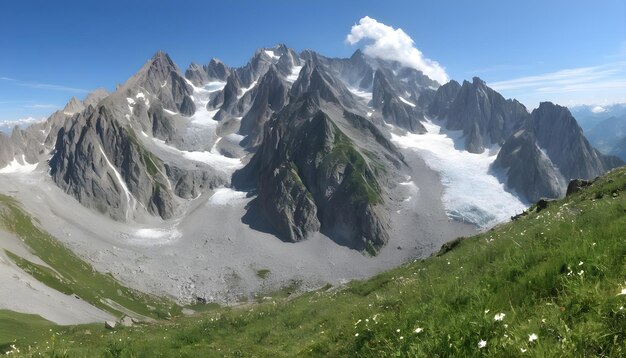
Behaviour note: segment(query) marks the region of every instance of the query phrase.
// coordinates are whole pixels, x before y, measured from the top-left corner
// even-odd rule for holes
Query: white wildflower
[[[533,342],[537,340],[538,338],[538,336],[534,333],[533,333],[529,335],[529,342]]]
[[[479,349],[481,349],[485,347],[486,347],[487,343],[486,341],[481,339],[478,343],[478,344]]]
[[[359,335],[359,333],[355,333],[355,337],[358,337]]]
[[[504,313],[499,313],[494,316],[494,321],[502,321],[504,319],[505,315]]]
[[[419,327],[417,327],[414,332],[417,334],[421,333],[423,330],[423,328]]]

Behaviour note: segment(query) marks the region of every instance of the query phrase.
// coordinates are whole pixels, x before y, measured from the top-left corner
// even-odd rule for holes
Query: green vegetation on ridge
[[[140,357],[169,356],[185,357],[238,356],[276,357],[311,356],[455,356],[537,357],[560,356],[598,356],[619,357],[626,354],[626,170],[622,167],[599,179],[589,188],[550,205],[539,212],[533,210],[519,219],[473,237],[456,241],[437,256],[412,262],[368,280],[353,282],[343,287],[308,293],[294,299],[278,299],[236,308],[222,308],[209,312],[106,333],[74,327],[59,334],[54,350],[66,356],[91,356]],[[27,354],[50,353],[51,349],[39,344]]]
[[[81,299],[95,306],[118,316],[124,314],[115,307],[118,305],[137,314],[153,318],[163,318],[180,313],[180,308],[168,300],[139,292],[125,287],[109,275],[98,272],[51,236],[34,225],[31,218],[22,211],[15,200],[7,196],[0,195],[0,226],[13,233],[25,243],[33,252],[37,256],[53,269],[35,264],[6,250],[8,256],[22,269],[46,285],[63,293],[76,295]],[[0,331],[3,325],[0,321]],[[113,306],[108,302],[114,302]]]

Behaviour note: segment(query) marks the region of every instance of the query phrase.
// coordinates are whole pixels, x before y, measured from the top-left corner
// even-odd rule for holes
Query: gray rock
[[[126,315],[124,315],[118,322],[121,326],[126,327],[132,327],[134,324],[135,323],[133,319],[130,317]]]
[[[106,89],[100,88],[89,93],[85,99],[81,102],[83,103],[85,108],[89,107],[90,106],[96,107],[102,99],[106,98],[109,94],[109,93]]]
[[[521,129],[510,137],[505,143],[501,149],[493,165],[498,175],[498,169],[507,174],[499,176],[502,178],[506,177],[505,183],[508,187],[530,202],[534,202],[543,197],[556,198],[562,196],[563,192],[564,180],[561,174],[551,161],[541,150],[537,145],[534,137],[531,131]]]
[[[372,106],[376,109],[381,111],[384,119],[388,122],[414,133],[425,133],[426,131],[421,121],[424,121],[424,115],[421,111],[417,109],[415,104],[412,106],[401,100],[406,94],[397,92],[399,91],[392,85],[388,79],[388,75],[385,75],[380,69],[375,72],[373,83],[373,91]],[[410,102],[411,98],[404,99]]]
[[[166,53],[160,51],[150,60],[117,91],[130,94],[145,91],[157,97],[164,108],[173,111],[189,116],[195,112],[195,108],[190,105],[193,88],[186,82],[185,78],[181,75],[180,70]]]
[[[56,143],[53,157],[49,161],[51,176],[55,183],[86,206],[107,214],[118,220],[128,220],[137,208],[143,207],[150,213],[169,219],[173,214],[176,206],[171,192],[169,180],[165,175],[165,169],[162,162],[143,147],[139,142],[133,130],[123,125],[116,119],[114,105],[105,101],[95,109],[83,112],[75,121],[60,130]]]
[[[273,114],[281,110],[287,102],[289,88],[285,82],[279,75],[274,66],[272,66],[263,77],[259,84],[254,101],[250,109],[242,119],[239,134],[246,136],[244,145],[249,148],[253,148],[259,145],[263,139],[263,128],[265,124]]]
[[[590,145],[578,124],[567,108],[548,102],[542,102],[539,107],[532,112],[532,125],[539,146],[545,150],[548,155],[567,180],[576,179],[592,179],[602,174],[616,166],[623,165],[621,161],[606,157]]]
[[[591,185],[593,181],[577,179],[575,179],[569,182],[567,189],[566,196],[568,196],[576,193]]]
[[[64,114],[70,115],[83,111],[85,108],[84,104],[79,100],[75,97],[72,97],[68,103],[66,105],[63,110]]]
[[[448,111],[453,102],[461,89],[461,85],[457,82],[452,80],[444,85],[438,88],[434,96],[431,101],[427,104],[423,104],[423,106],[427,106],[428,110],[427,111],[429,116],[433,118],[445,119],[447,117]]]
[[[117,324],[117,323],[113,321],[108,321],[108,320],[104,322],[105,329],[112,330],[116,328]]]
[[[472,82],[465,81],[446,113],[447,123],[447,128],[451,130],[462,130],[465,136],[465,149],[473,153],[481,153],[489,146],[493,144],[502,145],[506,139],[528,119],[529,115],[525,107],[516,100],[507,100],[498,93],[489,87],[479,78],[475,77]]]

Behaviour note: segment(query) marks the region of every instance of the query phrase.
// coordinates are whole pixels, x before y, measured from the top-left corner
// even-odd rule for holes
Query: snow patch
[[[0,174],[27,174],[33,172],[36,168],[38,164],[37,163],[33,164],[29,164],[25,159],[25,155],[22,155],[20,162],[16,157],[8,164],[4,167],[0,169]]]
[[[303,66],[294,66],[291,71],[290,75],[287,76],[286,80],[291,83],[294,83],[298,78]]]
[[[241,93],[242,94],[238,95],[238,99],[242,98],[246,93],[256,86],[256,85],[258,81],[259,80],[255,80],[249,87],[245,88],[243,88]]]
[[[266,54],[273,59],[277,59],[276,60],[280,58],[280,56],[276,55],[276,53],[272,50],[264,50],[265,54]]]
[[[480,227],[489,227],[506,220],[511,216],[526,209],[526,205],[517,197],[505,190],[504,185],[495,176],[491,175],[489,170],[497,155],[497,150],[488,150],[481,154],[477,154],[455,149],[455,142],[462,139],[462,131],[442,133],[442,127],[429,121],[423,122],[427,132],[421,135],[410,133],[399,135],[392,133],[391,139],[397,146],[418,152],[430,168],[440,173],[442,182],[445,188],[444,194],[442,199],[448,216],[461,221],[472,223]]]
[[[113,171],[116,178],[123,190],[126,198],[127,204],[126,217],[128,220],[131,209],[135,209],[136,201],[132,195],[126,183],[121,175],[109,160],[102,147],[98,145],[99,150],[105,161],[111,170]]]
[[[204,163],[216,169],[221,170],[227,173],[231,173],[243,166],[241,160],[236,158],[231,158],[224,156],[217,152],[217,150],[213,150],[211,151],[181,151],[181,153],[186,159],[190,160]]]
[[[399,95],[399,99],[406,104],[412,107],[413,107],[417,106],[413,103],[405,99],[404,97],[400,96]]]
[[[368,91],[364,91],[364,90],[352,87],[347,87],[350,92],[360,98],[364,100],[368,103],[372,100],[373,94],[373,93]]]
[[[208,199],[208,204],[219,206],[224,206],[232,204],[234,202],[240,201],[246,198],[247,194],[246,192],[236,191],[230,188],[220,188],[215,190],[214,194]]]
[[[129,240],[131,244],[146,246],[154,246],[168,244],[174,242],[182,236],[181,232],[174,227],[169,229],[153,228],[148,228],[138,229],[134,234],[130,236]]]
[[[407,202],[411,200],[412,200],[413,196],[417,194],[419,190],[419,189],[413,180],[412,182],[410,177],[409,177],[406,182],[402,182],[398,184],[406,188],[407,190],[409,195],[402,201]]]
[[[209,82],[203,87],[193,87],[194,91],[194,96],[192,97],[196,105],[197,110],[190,119],[192,124],[193,124],[205,127],[212,127],[217,126],[218,122],[213,119],[219,110],[220,109],[208,110],[207,105],[210,99],[211,93],[222,90],[225,86],[227,82]]]
[[[163,107],[163,111],[171,115],[175,115],[178,113],[164,108]]]

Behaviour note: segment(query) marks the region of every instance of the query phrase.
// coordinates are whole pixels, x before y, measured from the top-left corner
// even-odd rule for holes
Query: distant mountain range
[[[215,58],[205,65],[193,64],[183,73],[165,52],[157,52],[138,72],[111,94],[99,89],[81,101],[73,97],[62,111],[57,111],[45,121],[0,137],[0,171],[11,173],[36,165],[45,168],[54,184],[85,206],[119,221],[133,222],[146,214],[170,221],[187,215],[190,203],[203,194],[224,186],[254,196],[241,223],[266,229],[286,241],[297,242],[319,232],[341,245],[375,254],[391,239],[394,196],[411,179],[422,192],[429,189],[412,180],[413,160],[423,160],[436,169],[423,150],[416,152],[397,146],[401,138],[429,133],[429,128],[440,128],[442,138],[454,138],[455,153],[488,163],[488,172],[467,174],[493,177],[513,196],[526,203],[545,197],[562,197],[569,179],[591,179],[624,163],[593,148],[568,109],[545,101],[531,113],[518,101],[504,98],[480,79],[440,84],[418,71],[395,62],[368,57],[359,51],[344,59],[329,58],[312,51],[296,52],[282,44],[272,48],[259,49],[245,66],[233,69]],[[448,210],[482,211],[481,204],[464,205],[462,199],[444,201]],[[446,171],[440,172],[444,186],[456,184],[446,181]],[[497,197],[481,199],[496,202]]]

